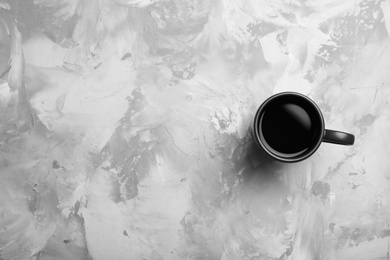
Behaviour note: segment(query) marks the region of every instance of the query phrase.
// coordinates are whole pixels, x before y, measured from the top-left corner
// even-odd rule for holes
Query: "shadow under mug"
[[[344,145],[353,145],[355,137],[351,134],[343,132],[326,129],[323,116],[318,106],[309,98],[302,94],[294,92],[282,92],[272,96],[265,101],[263,103],[257,111],[253,122],[252,129],[253,136],[258,146],[274,159],[284,162],[299,162],[311,156],[318,148],[322,142]]]

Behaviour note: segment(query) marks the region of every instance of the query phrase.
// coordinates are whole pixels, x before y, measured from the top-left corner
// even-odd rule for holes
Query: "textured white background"
[[[277,0],[160,0],[0,0],[0,259],[75,259],[117,260],[124,259],[198,259],[238,259],[343,260],[389,259],[390,217],[390,41],[390,0]],[[259,105],[272,94],[288,90],[306,94],[318,104],[324,115],[326,127],[353,133],[357,139],[353,147],[323,144],[310,159],[294,164],[284,164],[264,159],[248,133],[248,128]]]

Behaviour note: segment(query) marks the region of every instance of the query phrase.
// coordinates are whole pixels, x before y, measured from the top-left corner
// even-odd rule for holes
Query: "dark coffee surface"
[[[270,147],[278,152],[289,154],[301,152],[310,147],[315,136],[316,131],[315,129],[315,125],[308,112],[298,104],[292,103],[284,103],[280,104],[274,104],[267,108],[262,119],[262,131],[265,140]]]

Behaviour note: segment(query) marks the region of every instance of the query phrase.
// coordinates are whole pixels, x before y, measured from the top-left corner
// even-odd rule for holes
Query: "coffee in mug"
[[[272,96],[265,101],[260,107],[257,112],[254,119],[252,133],[257,144],[269,155],[275,159],[284,162],[297,162],[305,159],[312,155],[318,148],[322,142],[325,142],[344,145],[352,145],[354,142],[354,136],[348,133],[326,129],[322,113],[317,105],[309,98],[299,93],[293,92],[283,92]]]

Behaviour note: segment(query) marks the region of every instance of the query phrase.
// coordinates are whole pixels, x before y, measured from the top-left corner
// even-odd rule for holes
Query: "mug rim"
[[[273,95],[266,99],[261,105],[257,111],[255,117],[253,125],[253,132],[255,136],[255,140],[258,145],[270,156],[275,159],[282,162],[298,162],[308,158],[309,157],[314,154],[319,147],[322,141],[324,134],[325,128],[325,124],[323,116],[321,111],[317,104],[311,99],[305,95],[297,92],[287,91],[285,92],[281,92]],[[269,149],[263,142],[260,133],[260,120],[267,105],[272,101],[281,96],[293,96],[301,98],[307,101],[314,109],[317,113],[319,117],[319,121],[321,125],[320,133],[314,142],[312,147],[308,148],[309,150],[302,153],[296,156],[291,157],[287,157],[277,154]]]

